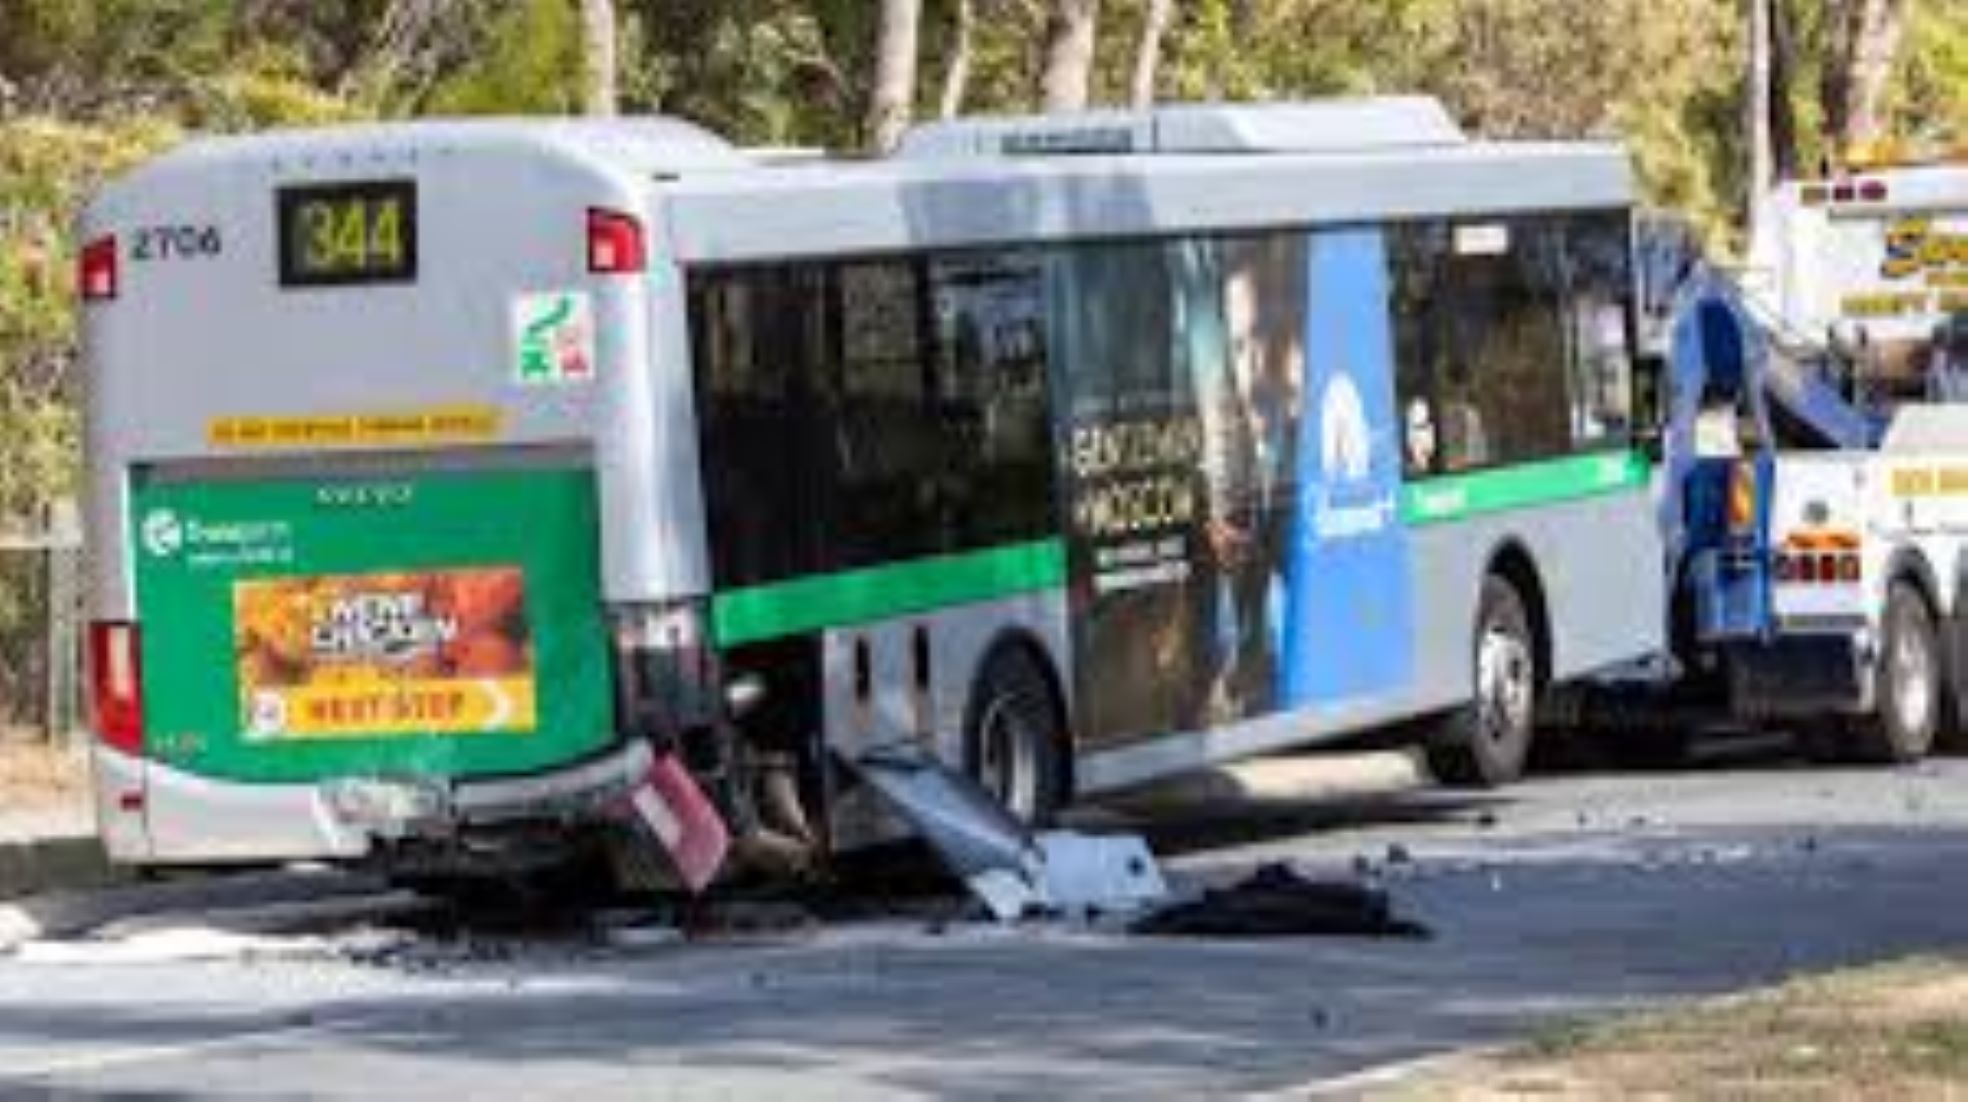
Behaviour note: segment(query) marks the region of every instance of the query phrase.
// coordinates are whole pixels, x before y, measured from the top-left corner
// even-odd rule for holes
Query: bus
[[[654,120],[397,123],[198,141],[111,185],[87,211],[82,255],[95,751],[104,840],[121,861],[498,859],[606,835],[651,761],[681,763],[734,835],[822,855],[894,829],[847,762],[901,746],[964,770],[1021,819],[1041,822],[1068,803],[1202,766],[1425,718],[1429,758],[1449,781],[1501,785],[1524,770],[1540,695],[1556,684],[1660,651],[1664,600],[1641,412],[1634,409],[1633,173],[1617,145],[1471,141],[1433,100],[1397,98],[957,121],[918,128],[893,157],[859,160],[758,158],[684,122]]]

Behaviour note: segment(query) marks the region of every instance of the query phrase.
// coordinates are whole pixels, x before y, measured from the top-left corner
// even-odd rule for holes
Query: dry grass
[[[0,731],[0,813],[23,811],[39,812],[66,810],[87,802],[88,797],[86,760],[79,753],[50,746],[42,742]]]
[[[1925,957],[1794,981],[1769,990],[1607,1024],[1559,1029],[1516,1051],[1458,1062],[1383,1095],[1388,1098],[1422,1100],[1564,1099],[1608,1098],[1873,1100],[1968,1099],[1968,959]]]

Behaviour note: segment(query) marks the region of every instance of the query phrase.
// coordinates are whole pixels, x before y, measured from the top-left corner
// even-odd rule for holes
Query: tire
[[[1428,760],[1438,780],[1454,786],[1492,788],[1509,783],[1522,777],[1534,737],[1537,695],[1539,687],[1535,642],[1523,599],[1513,583],[1495,574],[1486,577],[1481,591],[1471,649],[1473,700],[1445,718],[1428,746]]]
[[[1882,642],[1875,670],[1874,713],[1851,721],[1847,729],[1849,749],[1858,760],[1875,763],[1904,763],[1920,760],[1931,751],[1943,720],[1946,677],[1934,616],[1925,598],[1909,582],[1897,581],[1891,584],[1884,612]]]
[[[1936,738],[1936,747],[1943,752],[1958,755],[1968,752],[1968,576],[1964,576],[1956,585],[1946,626],[1941,633],[1945,643],[1941,648],[1945,656],[1948,673],[1941,727]]]
[[[1067,736],[1060,705],[1038,660],[1026,647],[1013,645],[996,649],[980,672],[967,709],[965,742],[966,766],[971,776],[1023,823],[1040,827],[1052,823],[1065,799]]]

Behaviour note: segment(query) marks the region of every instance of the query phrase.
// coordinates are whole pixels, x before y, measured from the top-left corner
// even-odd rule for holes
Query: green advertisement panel
[[[455,776],[533,772],[604,749],[611,739],[612,697],[598,582],[596,503],[591,476],[572,469],[272,481],[138,484],[132,517],[149,754],[165,764],[210,777],[247,782],[297,782],[339,776]]]

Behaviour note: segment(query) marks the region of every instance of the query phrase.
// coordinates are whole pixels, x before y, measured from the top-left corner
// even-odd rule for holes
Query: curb
[[[200,912],[306,904],[380,893],[388,887],[380,878],[318,869],[283,869],[233,872],[168,881],[135,882],[103,866],[108,878],[93,886],[77,883],[0,903],[0,953],[11,952],[25,942],[41,939],[74,937],[114,923],[162,913],[194,914]]]
[[[78,834],[44,837],[26,841],[0,843],[0,907],[19,897],[54,891],[86,889],[123,881],[128,875],[111,867],[98,839],[92,835]]]

